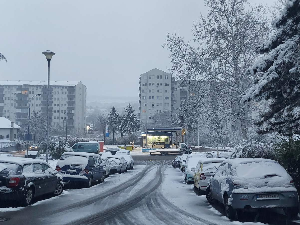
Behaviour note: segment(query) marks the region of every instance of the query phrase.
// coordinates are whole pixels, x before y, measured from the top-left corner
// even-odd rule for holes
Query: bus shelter
[[[175,128],[148,128],[147,127],[146,132],[142,133],[142,144],[143,148],[151,149],[162,148],[177,148],[179,144],[181,141],[181,135],[182,129],[181,127],[177,127]]]

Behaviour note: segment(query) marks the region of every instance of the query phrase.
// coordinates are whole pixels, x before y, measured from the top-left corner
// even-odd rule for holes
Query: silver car
[[[298,195],[292,179],[283,167],[275,161],[266,159],[255,159],[246,158],[242,159],[232,159],[224,161],[220,166],[214,176],[210,181],[210,185],[207,190],[207,199],[210,203],[217,201],[224,204],[226,216],[230,219],[234,220],[239,218],[243,212],[250,211],[256,211],[262,208],[266,209],[273,208],[280,208],[284,210],[287,216],[291,218],[296,217],[299,211]]]

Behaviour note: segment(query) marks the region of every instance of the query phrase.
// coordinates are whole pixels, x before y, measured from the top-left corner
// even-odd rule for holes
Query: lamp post
[[[48,62],[48,75],[47,92],[47,104],[46,108],[47,124],[47,141],[46,158],[46,162],[48,162],[49,148],[49,94],[50,78],[50,62],[52,58],[53,55],[55,55],[55,53],[49,50],[47,50],[44,52],[41,53],[45,55]]]
[[[31,111],[30,106],[30,101],[29,100],[28,110],[28,120],[27,135],[27,158],[28,156],[29,145],[30,137],[30,123],[31,115],[30,117],[31,113],[30,115]],[[42,94],[37,94],[33,96],[29,99],[30,100],[37,96],[39,96]]]

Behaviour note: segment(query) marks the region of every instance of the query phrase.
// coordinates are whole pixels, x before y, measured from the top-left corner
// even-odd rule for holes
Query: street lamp
[[[47,104],[46,108],[47,122],[47,141],[46,158],[46,162],[48,162],[49,146],[49,110],[49,93],[50,77],[50,62],[52,58],[53,55],[55,55],[55,53],[49,50],[47,50],[44,52],[41,53],[45,55],[48,62],[48,75],[47,92]]]

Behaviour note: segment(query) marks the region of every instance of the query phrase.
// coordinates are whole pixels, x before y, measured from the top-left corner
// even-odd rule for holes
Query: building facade
[[[171,116],[179,110],[181,102],[185,92],[180,86],[180,82],[176,81],[175,80],[170,73],[167,73],[158,69],[153,69],[140,75],[139,86],[140,120],[143,128],[148,128],[155,124],[155,119],[157,115],[160,115],[167,118],[161,118],[161,120],[170,119]]]
[[[86,86],[81,83],[83,82],[67,81],[51,81],[49,93],[49,105],[48,110],[51,127],[65,127],[67,123],[68,131],[78,134],[84,133],[86,130]],[[0,116],[4,117],[12,121],[21,126],[27,123],[29,116],[29,110],[33,115],[33,111],[41,114],[46,117],[47,101],[47,81],[0,81]]]

